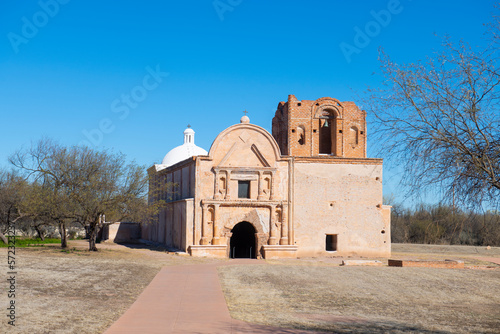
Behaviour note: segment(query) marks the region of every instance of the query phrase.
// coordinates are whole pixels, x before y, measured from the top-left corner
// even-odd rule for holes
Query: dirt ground
[[[470,269],[460,270],[416,268],[358,267],[339,267],[340,258],[303,259],[282,261],[268,261],[268,265],[236,266],[220,267],[220,277],[232,316],[246,321],[287,327],[317,329],[342,333],[399,332],[448,333],[488,333],[497,332],[500,327],[500,266],[473,258],[476,257],[500,257],[500,249],[466,248],[436,248],[419,245],[394,245],[394,258],[442,258],[464,259]],[[164,249],[135,245],[100,244],[98,253],[88,253],[85,241],[70,242],[70,251],[62,251],[56,247],[47,246],[27,249],[18,248],[16,254],[16,328],[7,325],[8,288],[6,271],[7,249],[0,249],[0,256],[4,259],[0,280],[0,307],[5,310],[0,318],[0,333],[101,333],[120,317],[163,266],[191,264],[222,261],[169,254]]]

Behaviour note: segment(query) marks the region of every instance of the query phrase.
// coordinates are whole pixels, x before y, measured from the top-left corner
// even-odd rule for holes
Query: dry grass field
[[[100,251],[91,253],[86,250],[88,247],[86,241],[70,241],[70,252],[65,252],[55,246],[48,246],[32,248],[17,248],[16,253],[17,270],[16,295],[16,327],[9,326],[7,322],[6,311],[2,312],[0,326],[0,333],[55,333],[59,334],[74,333],[101,333],[122,315],[163,266],[199,263],[213,260],[202,259],[168,254],[161,249],[152,249],[131,248],[113,244],[98,244]],[[1,248],[0,253],[5,265],[2,266],[0,287],[2,291],[0,298],[2,310],[6,310],[8,301],[6,278],[7,248]]]
[[[489,256],[500,257],[500,249],[496,248],[487,251],[483,248],[451,248],[444,246],[394,245],[394,257],[409,258],[463,258],[470,269],[460,270],[420,268],[356,267],[338,267],[339,259],[303,259],[283,261],[268,261],[267,265],[229,266],[219,267],[221,280],[231,313],[235,318],[263,324],[269,324],[292,328],[305,328],[342,333],[406,333],[410,332],[435,333],[495,333],[500,327],[500,267],[474,258]],[[47,246],[28,249],[17,248],[16,327],[7,326],[7,316],[1,315],[0,333],[101,333],[123,314],[162,266],[204,263],[215,260],[186,257],[167,253],[163,250],[108,244],[99,245],[100,252],[88,253],[84,240],[70,243],[72,251],[64,252],[56,247]],[[0,253],[5,262],[2,266],[0,307],[5,310],[8,304],[6,275],[7,249],[0,249]]]
[[[489,249],[463,246],[401,245],[395,244],[393,258],[432,259],[450,258],[464,260],[468,269],[403,268],[385,267],[339,267],[337,259],[270,260],[275,265],[233,266],[218,267],[229,310],[234,318],[250,322],[289,328],[311,329],[337,333],[500,333],[500,266],[473,258],[489,256],[500,257],[500,248]]]

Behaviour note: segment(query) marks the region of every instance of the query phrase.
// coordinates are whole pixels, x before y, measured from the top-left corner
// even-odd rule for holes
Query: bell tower
[[[280,102],[272,122],[272,133],[280,148],[282,155],[302,157],[343,158],[366,158],[366,113],[358,108],[353,102],[341,102],[335,99],[326,97],[315,100],[299,100],[293,95],[288,95],[288,102]]]

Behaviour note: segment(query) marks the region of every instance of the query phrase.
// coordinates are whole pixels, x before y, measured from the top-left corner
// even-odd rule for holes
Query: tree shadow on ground
[[[386,321],[376,321],[372,322],[350,324],[344,323],[327,323],[308,326],[301,328],[293,329],[279,328],[270,326],[254,324],[247,324],[239,326],[236,326],[236,333],[261,334],[269,333],[278,334],[316,334],[320,333],[357,334],[373,333],[377,334],[388,333],[410,333],[433,334],[452,334],[453,332],[438,330],[434,330],[428,329],[418,326]]]
[[[172,253],[179,252],[179,250],[177,249],[170,248],[163,245],[150,244],[139,242],[133,242],[127,241],[129,242],[116,242],[116,244],[132,249],[144,249],[165,253]]]

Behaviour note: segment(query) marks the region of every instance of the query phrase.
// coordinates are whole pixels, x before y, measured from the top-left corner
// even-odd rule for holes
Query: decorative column
[[[272,171],[271,174],[270,194],[270,200],[275,200],[275,190],[274,192],[275,184],[275,171]]]
[[[214,207],[214,212],[213,231],[213,236],[212,245],[219,245],[221,244],[220,231],[219,227],[220,223],[219,224],[218,218],[219,204],[215,204]]]
[[[271,205],[270,210],[270,235],[268,243],[270,245],[276,245],[277,243],[277,239],[276,234],[277,234],[275,217],[276,215],[276,207],[275,205]]]
[[[220,199],[219,186],[219,181],[220,183],[219,176],[219,171],[217,168],[215,171],[215,189],[214,198],[215,200],[219,200]]]
[[[258,171],[258,196],[257,200],[263,200],[265,198],[262,185],[263,181],[262,179],[263,173],[263,171]]]
[[[226,193],[225,198],[226,200],[230,200],[231,199],[230,192],[230,184],[231,170],[226,170]]]
[[[288,207],[286,204],[282,204],[282,215],[281,230],[281,234],[280,245],[288,245],[288,230],[287,213]]]
[[[207,208],[206,206],[202,206],[202,237],[200,243],[202,245],[208,245],[209,243],[209,238],[207,234],[208,229],[207,212]]]

